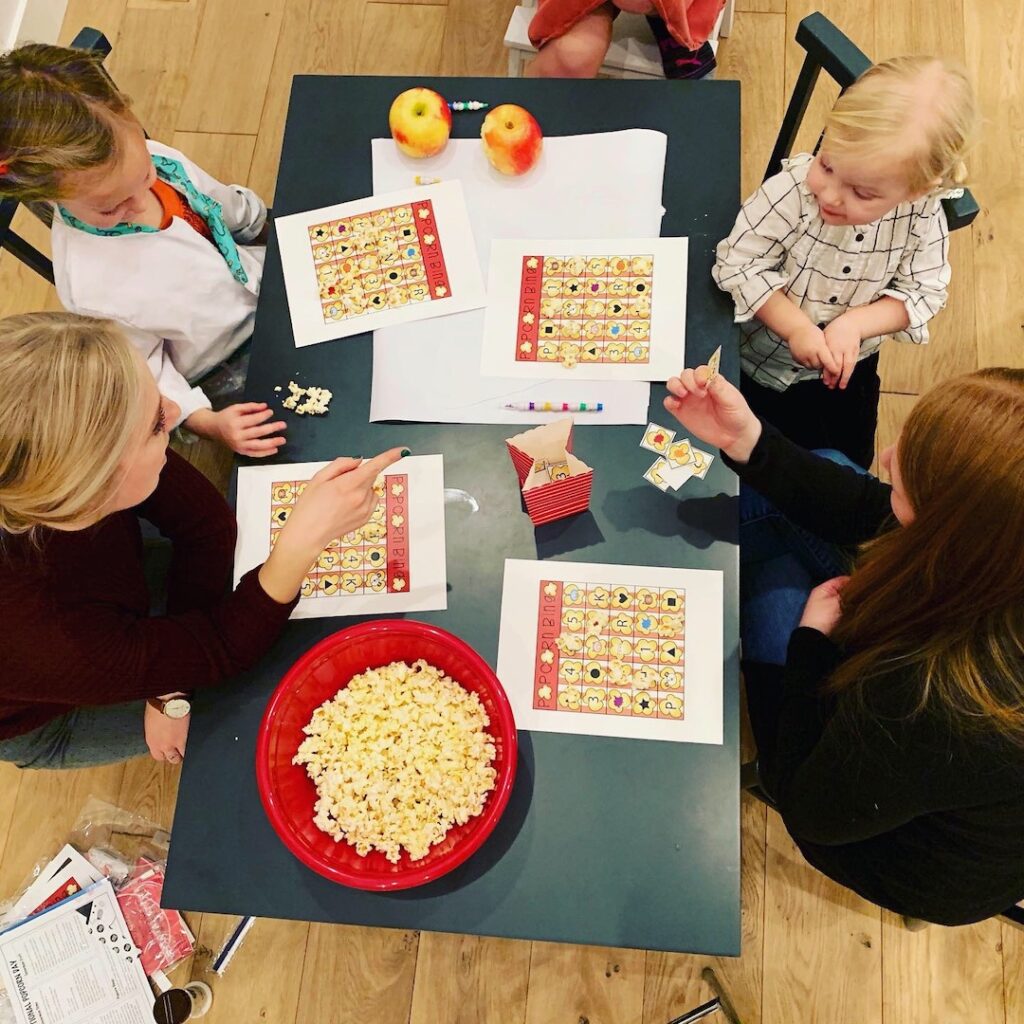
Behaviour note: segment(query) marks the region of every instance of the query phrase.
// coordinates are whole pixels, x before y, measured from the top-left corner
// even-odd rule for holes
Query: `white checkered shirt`
[[[818,378],[821,371],[804,367],[793,361],[787,343],[754,317],[757,311],[774,292],[781,289],[821,328],[851,307],[866,305],[885,295],[904,301],[910,325],[892,337],[920,345],[928,342],[927,321],[945,305],[950,275],[947,226],[939,195],[930,195],[898,206],[873,224],[846,226],[825,225],[806,179],[813,157],[805,153],[784,162],[784,170],[769,179],[743,204],[731,234],[717,246],[713,275],[717,284],[734,298],[736,322],[742,324],[741,365],[744,372],[762,384],[781,392],[797,381]],[[877,337],[861,341],[860,360],[875,352],[885,338]]]

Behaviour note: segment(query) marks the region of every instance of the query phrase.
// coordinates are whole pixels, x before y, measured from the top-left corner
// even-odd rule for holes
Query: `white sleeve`
[[[742,205],[731,234],[716,247],[716,261],[712,271],[714,280],[722,290],[729,292],[735,302],[735,321],[739,323],[749,321],[772,294],[786,286],[788,278],[784,268],[786,253],[800,226],[802,209],[799,183],[791,170],[786,169],[770,178]]]
[[[119,322],[118,326],[124,331],[135,348],[140,352],[157,383],[160,393],[180,406],[181,413],[172,425],[176,427],[198,409],[211,408],[211,402],[200,388],[192,386],[174,365],[162,339],[154,334]]]
[[[905,304],[909,320],[907,328],[892,335],[895,340],[923,344],[928,342],[928,321],[945,306],[951,274],[948,258],[948,229],[943,208],[939,205],[925,228],[921,242],[905,254],[893,278],[880,294],[898,299]]]

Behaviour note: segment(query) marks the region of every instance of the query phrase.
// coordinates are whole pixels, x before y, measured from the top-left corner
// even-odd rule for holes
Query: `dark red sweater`
[[[154,495],[136,509],[115,513],[89,529],[73,532],[42,530],[36,544],[24,535],[0,537],[0,739],[28,732],[77,706],[111,704],[217,684],[255,663],[275,641],[295,604],[279,605],[264,592],[253,569],[230,591],[236,522],[224,499],[200,473],[171,451]],[[152,522],[173,544],[166,615],[149,618],[150,599],[143,572],[141,533],[137,514]]]

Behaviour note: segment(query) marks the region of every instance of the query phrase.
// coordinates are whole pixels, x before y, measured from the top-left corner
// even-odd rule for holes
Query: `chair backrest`
[[[54,276],[52,261],[18,234],[12,230],[11,224],[19,205],[19,200],[5,198],[0,201],[0,249],[8,251],[35,272],[53,284]],[[83,28],[71,43],[72,48],[95,51],[101,53],[104,59],[108,56],[112,48],[110,43],[100,30],[90,28]],[[34,213],[46,222],[46,218],[33,209]]]
[[[807,52],[791,97],[764,178],[780,172],[783,160],[789,156],[821,70],[825,70],[844,91],[872,66],[870,59],[830,21],[818,11],[802,19],[797,28],[796,41]],[[964,189],[962,196],[942,200],[950,232],[969,225],[979,213],[978,204],[969,190]]]

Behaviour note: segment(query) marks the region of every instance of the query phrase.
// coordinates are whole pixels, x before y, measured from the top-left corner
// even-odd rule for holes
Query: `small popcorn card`
[[[588,508],[594,471],[572,453],[573,419],[567,418],[530,429],[506,440],[506,444],[517,473],[527,510],[535,526],[584,511]]]
[[[650,423],[639,446],[660,455],[665,455],[675,436],[675,431],[661,426],[655,423]]]

